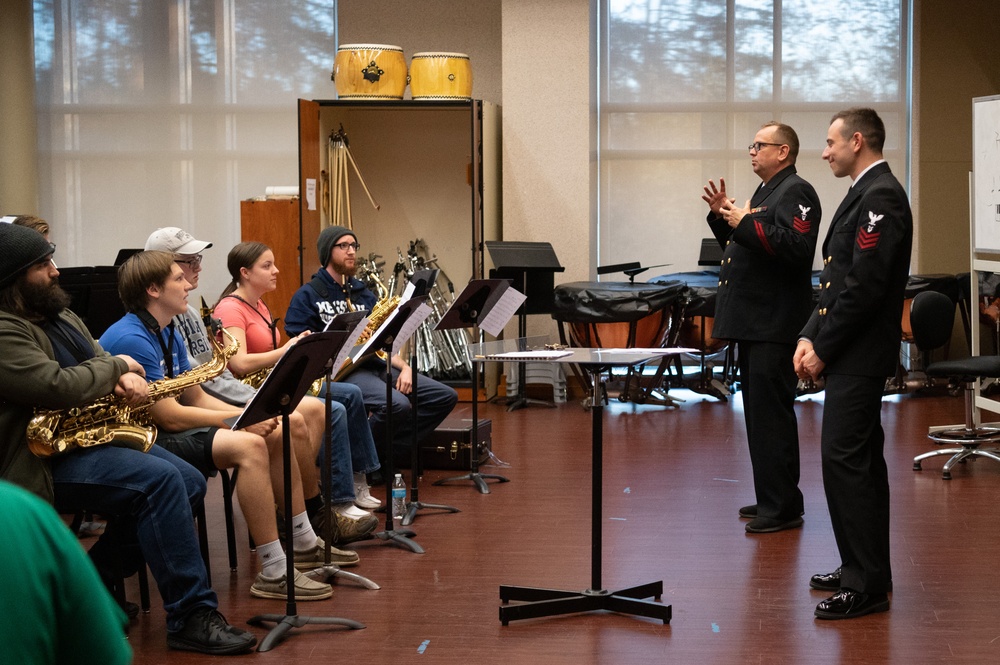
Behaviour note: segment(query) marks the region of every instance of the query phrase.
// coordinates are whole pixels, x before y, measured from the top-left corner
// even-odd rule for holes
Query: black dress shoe
[[[887,594],[868,594],[847,589],[842,590],[818,604],[815,611],[816,618],[828,620],[834,620],[855,618],[869,614],[888,611],[890,606]]]
[[[825,574],[819,574],[813,575],[810,579],[809,585],[811,589],[826,591],[839,591],[841,587],[841,569],[839,566],[835,571]],[[892,591],[892,582],[890,580],[887,586],[887,591]]]
[[[809,585],[811,589],[826,591],[839,591],[841,583],[841,569],[839,566],[835,571],[824,574],[818,574],[814,575],[810,578]]]
[[[745,518],[752,519],[757,517],[757,505],[753,504],[739,508],[738,513],[740,518]]]
[[[229,625],[225,618],[216,609],[200,606],[191,612],[185,620],[184,625],[179,631],[167,633],[167,644],[169,648],[215,655],[225,655],[249,652],[257,643],[256,637],[250,633]]]
[[[789,519],[785,519],[761,517],[756,517],[745,525],[746,532],[751,533],[771,533],[783,530],[801,527],[803,523],[803,519],[799,516]]]

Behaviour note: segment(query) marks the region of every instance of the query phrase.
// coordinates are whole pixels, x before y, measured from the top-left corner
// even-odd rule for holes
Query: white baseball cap
[[[177,227],[165,227],[156,230],[149,236],[145,244],[144,250],[156,250],[169,252],[177,254],[197,254],[206,249],[211,247],[213,243],[197,240],[189,233]]]

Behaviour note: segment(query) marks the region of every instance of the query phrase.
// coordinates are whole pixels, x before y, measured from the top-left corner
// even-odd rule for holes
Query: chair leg
[[[140,596],[140,608],[144,614],[148,614],[150,611],[150,600],[149,585],[146,566],[142,565],[137,574]]]
[[[232,572],[237,572],[237,557],[235,537],[235,531],[233,511],[233,497],[234,487],[237,475],[237,471],[235,469],[231,478],[227,470],[224,469],[219,471],[222,482],[224,507],[228,551],[230,568]]]
[[[203,501],[195,510],[195,520],[197,527],[200,552],[206,569],[208,586],[212,587],[212,581],[210,557],[208,543],[208,539],[205,507]]]

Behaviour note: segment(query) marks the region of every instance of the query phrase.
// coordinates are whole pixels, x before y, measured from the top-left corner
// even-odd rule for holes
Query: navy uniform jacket
[[[873,167],[855,183],[836,212],[823,245],[824,263],[819,301],[801,335],[811,340],[816,354],[825,364],[825,373],[870,376],[891,376],[896,368],[901,339],[901,319],[905,288],[908,278],[912,239],[912,215],[905,191],[890,171],[888,164],[883,162]]]
[[[813,306],[811,272],[821,215],[819,199],[813,187],[798,175],[793,164],[779,172],[765,185],[757,189],[751,200],[751,213],[745,216],[734,230],[724,220],[709,213],[709,225],[724,250],[720,274],[712,335],[716,338],[794,344]]]

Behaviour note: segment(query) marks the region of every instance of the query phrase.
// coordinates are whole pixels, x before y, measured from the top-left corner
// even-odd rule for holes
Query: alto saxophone
[[[373,306],[368,316],[368,324],[355,343],[355,347],[362,345],[370,338],[399,305],[401,299],[398,295],[390,296],[388,290],[380,279],[376,270],[368,270],[367,278],[374,282],[378,293],[378,300]],[[339,381],[356,369],[356,364],[349,356],[336,375],[335,380]],[[380,349],[374,353],[382,360],[388,363],[388,357],[384,350]],[[356,311],[348,298],[347,304],[350,311]]]
[[[239,342],[223,328],[222,333],[229,339],[223,349],[212,334],[210,337],[213,347],[213,359],[174,378],[166,378],[149,383],[147,397],[137,404],[128,404],[123,398],[111,394],[87,405],[58,410],[36,409],[26,431],[29,448],[37,457],[46,458],[79,449],[105,444],[111,444],[148,452],[155,441],[157,432],[150,415],[150,407],[159,400],[175,397],[188,388],[214,378],[223,372],[230,358],[239,349]]]

